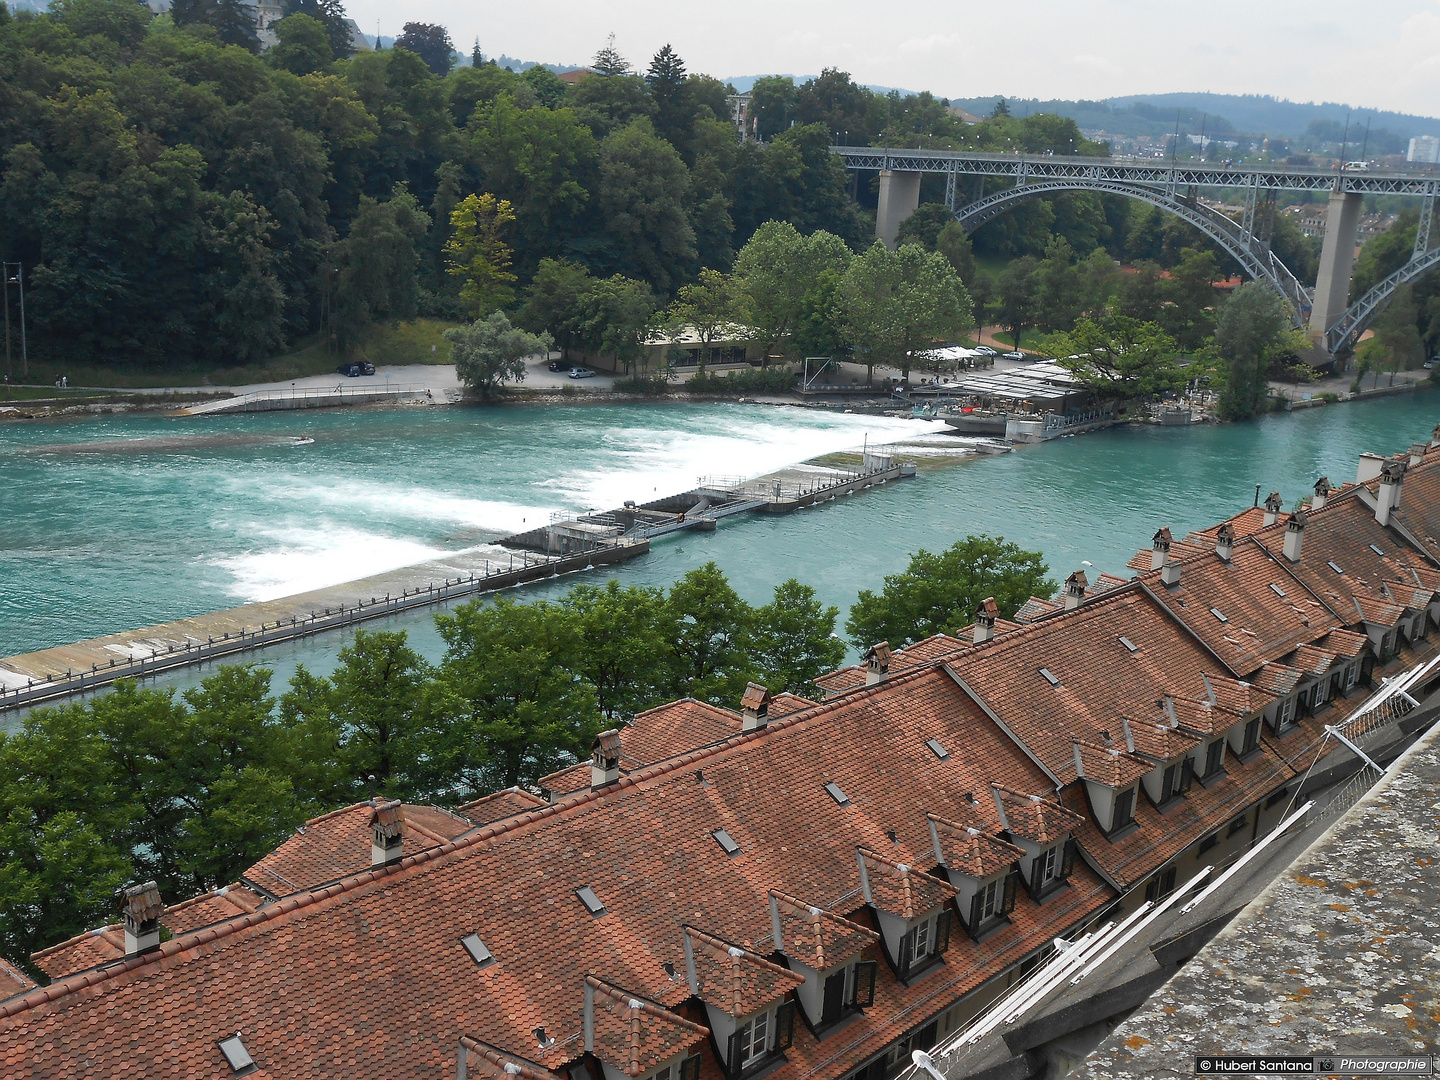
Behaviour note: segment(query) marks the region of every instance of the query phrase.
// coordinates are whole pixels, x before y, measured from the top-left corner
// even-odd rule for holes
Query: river
[[[10,655],[317,587],[430,558],[547,521],[551,513],[610,507],[688,489],[701,474],[753,474],[836,450],[921,436],[935,441],[936,423],[743,404],[603,404],[550,407],[365,409],[181,419],[145,414],[0,425],[0,474],[6,511],[0,517],[0,655]],[[745,516],[720,522],[717,532],[661,538],[649,554],[610,572],[625,584],[666,585],[692,567],[714,559],[746,599],[763,603],[777,582],[796,576],[845,613],[860,588],[876,588],[919,547],[937,549],[968,533],[995,533],[1044,553],[1057,580],[1083,564],[1124,575],[1126,561],[1163,524],[1179,535],[1252,505],[1256,483],[1294,503],[1324,473],[1335,483],[1353,479],[1359,452],[1394,453],[1427,436],[1440,417],[1440,391],[1425,392],[1270,416],[1252,423],[1180,429],[1132,426],[1026,447],[1004,456],[964,458],[906,481],[787,516]],[[258,657],[284,682],[298,663],[326,672],[349,635],[332,634],[273,648]],[[368,625],[406,629],[417,649],[434,660],[442,653],[431,610]],[[519,596],[551,596],[575,583],[574,578],[527,587]],[[162,685],[188,686],[204,674],[194,669],[162,678]]]

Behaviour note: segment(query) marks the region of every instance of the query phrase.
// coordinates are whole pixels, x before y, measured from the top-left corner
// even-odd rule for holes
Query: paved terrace
[[[1440,1055],[1440,830],[1440,733],[1438,726],[1416,743],[1364,797],[1142,1008],[1128,1019],[1087,1060],[1080,1075],[1108,1080],[1194,1077],[1197,1056],[1218,1053],[1275,1056],[1308,1056],[1341,1052],[1372,1055]]]

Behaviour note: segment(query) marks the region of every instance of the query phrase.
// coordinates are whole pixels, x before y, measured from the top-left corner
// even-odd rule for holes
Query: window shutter
[[[1042,852],[1032,859],[1030,880],[1028,886],[1031,897],[1039,897],[1043,884],[1043,876],[1046,852]]]
[[[726,1075],[731,1078],[738,1078],[741,1072],[740,1051],[740,1031],[738,1029],[728,1037],[726,1057]]]
[[[825,979],[823,991],[823,1001],[820,1025],[828,1025],[839,1020],[844,1007],[844,997],[846,973],[843,969]]]
[[[1190,790],[1195,773],[1193,760],[1188,754],[1182,759],[1181,766],[1181,774],[1179,786],[1177,790],[1182,794],[1186,793]]]
[[[1004,882],[1004,894],[1001,914],[1008,915],[1013,911],[1016,899],[1016,882],[1019,875],[1012,871],[1006,875]]]
[[[699,1080],[701,1059],[699,1055],[693,1055],[684,1059],[680,1066],[679,1080]]]
[[[899,955],[897,970],[900,980],[907,978],[913,957],[915,933],[913,929],[902,937],[900,944]]]
[[[1077,846],[1076,841],[1072,836],[1065,843],[1063,853],[1063,860],[1058,877],[1062,879],[1068,879],[1074,870]]]
[[[986,885],[981,885],[971,900],[969,923],[967,928],[972,937],[978,935],[982,916],[982,903],[986,889]]]
[[[775,1035],[772,1049],[777,1052],[787,1049],[793,1044],[796,1002],[792,999],[782,1003],[777,1010]]]
[[[936,936],[936,942],[934,952],[941,954],[945,953],[948,949],[952,917],[952,913],[949,907],[942,910],[937,919],[935,932]]]
[[[855,998],[853,1004],[858,1007],[865,1008],[873,1005],[878,964],[874,961],[860,961],[855,964]]]

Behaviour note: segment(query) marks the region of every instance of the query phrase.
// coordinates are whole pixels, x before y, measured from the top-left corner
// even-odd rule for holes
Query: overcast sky
[[[638,65],[669,41],[691,69],[721,77],[769,73],[812,74],[829,65],[850,71],[859,82],[926,90],[951,98],[987,95],[1074,98],[1182,91],[1270,94],[1298,101],[1329,101],[1429,115],[1440,113],[1440,0],[1206,0],[1017,0],[984,4],[912,0],[903,3],[851,0],[567,0],[347,0],[348,9],[367,33],[396,34],[407,20],[443,23],[462,52],[479,36],[483,53],[551,63],[585,63],[613,31],[620,52]]]

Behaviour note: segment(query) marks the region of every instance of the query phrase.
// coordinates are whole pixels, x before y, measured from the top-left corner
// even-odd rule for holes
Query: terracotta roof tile
[[[548,802],[541,797],[517,787],[512,787],[471,801],[455,808],[455,812],[477,826],[485,825],[545,806]]]
[[[487,1044],[462,1035],[459,1043],[466,1054],[466,1065],[469,1075],[490,1080],[565,1080],[562,1076],[514,1054],[508,1054]]]
[[[602,1062],[627,1076],[638,1077],[705,1041],[710,1033],[709,1029],[593,976],[586,976],[585,985],[592,1003],[593,1028],[592,1051]]]
[[[928,816],[934,826],[939,845],[936,858],[950,870],[976,878],[990,877],[1009,867],[1024,854],[1023,850],[979,829],[932,815]]]
[[[779,1001],[796,987],[804,983],[805,977],[769,961],[750,951],[687,925],[684,929],[687,948],[687,969],[691,975],[693,992],[708,1005],[736,1017],[742,1017]]]
[[[1369,645],[1369,639],[1365,634],[1344,630],[1334,630],[1318,643],[1318,647],[1332,651],[1339,657],[1349,660],[1358,659]]]
[[[1191,752],[1199,742],[1198,738],[1182,729],[1152,718],[1147,720],[1128,720],[1129,735],[1134,744],[1134,752],[1157,762],[1171,761]]]
[[[784,692],[773,697],[770,703],[768,716],[773,720],[812,708],[817,707],[819,703],[788,692]]]
[[[1081,818],[1051,798],[1047,799],[1041,795],[1018,792],[999,784],[991,784],[1004,813],[1004,823],[1009,833],[1042,845],[1051,844],[1074,831]]]
[[[943,906],[956,895],[956,890],[947,882],[905,863],[901,863],[861,847],[856,853],[863,870],[867,902],[878,909],[905,919],[913,919]]]
[[[1121,744],[1113,744],[1108,746],[1077,740],[1072,745],[1077,748],[1080,761],[1079,773],[1081,778],[1118,789],[1133,784],[1151,771],[1150,764],[1128,753]]]
[[[8,998],[28,991],[36,987],[36,983],[28,976],[5,960],[0,959],[0,999]]]
[[[840,965],[879,940],[880,935],[868,928],[778,891],[772,889],[769,893],[773,915],[779,924],[778,946],[786,957],[820,971]]]

